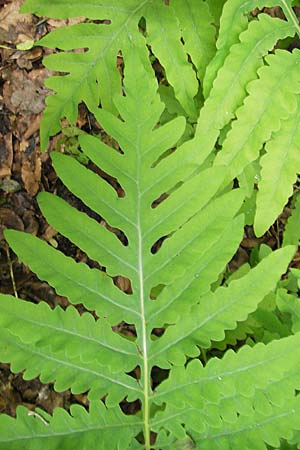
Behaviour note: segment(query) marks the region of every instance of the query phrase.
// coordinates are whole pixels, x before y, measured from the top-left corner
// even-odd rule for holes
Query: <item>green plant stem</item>
[[[287,20],[293,24],[300,39],[300,27],[297,16],[295,14],[292,8],[287,4],[286,0],[281,0],[283,10]]]

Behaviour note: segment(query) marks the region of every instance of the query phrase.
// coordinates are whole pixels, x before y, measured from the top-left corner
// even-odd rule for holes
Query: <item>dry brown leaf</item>
[[[5,83],[3,89],[3,98],[6,105],[13,113],[33,114],[31,113],[38,114],[44,110],[44,101],[45,97],[49,91],[43,87],[44,80],[47,75],[45,70],[31,71],[29,76],[26,71],[19,69],[15,69],[10,75],[8,80]]]
[[[11,175],[11,169],[13,161],[13,156],[12,137],[12,133],[7,133],[4,137],[0,132],[0,176],[1,178],[8,177]]]
[[[22,158],[21,175],[26,191],[32,196],[36,195],[39,189],[40,182],[41,178],[41,161],[39,152],[34,149],[31,151],[27,151],[22,154]]]
[[[19,217],[12,209],[5,207],[1,207],[0,210],[0,241],[4,239],[3,231],[7,228],[19,230],[24,230],[24,225],[22,221]]]
[[[19,10],[24,0],[15,0],[8,4],[4,5],[0,12],[0,40],[7,43],[18,43],[23,42],[30,39],[34,39],[35,27],[33,21],[33,16],[30,14],[20,14]]]

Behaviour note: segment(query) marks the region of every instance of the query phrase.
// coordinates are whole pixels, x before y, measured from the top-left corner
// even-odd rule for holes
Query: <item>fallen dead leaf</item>
[[[36,116],[32,122],[31,121],[27,130],[24,135],[24,139],[27,140],[36,132],[38,131],[40,127],[41,117],[42,115],[40,114]]]
[[[7,80],[4,85],[3,90],[3,98],[6,105],[12,112],[24,114],[38,114],[42,112],[44,108],[44,100],[49,91],[49,90],[44,87],[44,81],[48,74],[48,72],[44,69],[31,71],[29,76],[26,71],[18,68],[10,72]]]
[[[34,39],[35,27],[33,21],[33,16],[30,14],[20,14],[19,10],[24,0],[15,0],[8,4],[4,5],[0,12],[0,40],[7,43],[15,43],[23,42],[29,39]]]
[[[39,224],[36,218],[36,216],[35,212],[31,210],[26,210],[28,211],[25,211],[22,217],[22,220],[24,224],[24,228],[26,232],[36,236],[38,234],[39,228]]]
[[[5,207],[1,207],[0,210],[0,241],[4,239],[3,231],[7,228],[10,228],[18,230],[24,230],[24,225],[22,221],[14,211],[9,208]]]
[[[12,134],[11,131],[4,136],[0,133],[0,178],[8,177],[11,175],[11,171],[13,160]]]
[[[35,149],[31,150],[29,146],[29,149],[22,153],[22,158],[21,175],[26,191],[32,196],[36,195],[39,189],[39,185],[41,180],[41,161],[39,152]]]

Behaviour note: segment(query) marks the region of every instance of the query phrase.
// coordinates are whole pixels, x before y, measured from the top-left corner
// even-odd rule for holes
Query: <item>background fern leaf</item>
[[[189,158],[201,164],[213,151],[221,130],[229,124],[231,120],[235,117],[237,108],[241,106],[247,94],[246,88],[249,82],[257,78],[257,71],[264,63],[263,58],[274,46],[278,40],[294,34],[294,27],[284,21],[277,19],[272,19],[265,14],[261,14],[258,20],[250,23],[248,29],[239,36],[240,42],[232,46],[228,55],[222,67],[219,71],[209,95],[200,111],[200,115],[196,127],[194,139],[183,144],[182,155],[182,159]],[[197,151],[193,152],[193,149],[197,149]],[[183,152],[187,153],[187,158]],[[198,145],[201,150],[198,150]]]
[[[60,118],[66,116],[70,123],[74,122],[77,116],[77,105],[83,100],[91,111],[95,112],[101,99],[102,106],[116,113],[112,98],[115,92],[121,91],[121,81],[116,65],[117,54],[121,50],[125,57],[133,42],[140,45],[145,64],[148,59],[145,39],[138,30],[138,23],[143,16],[146,20],[146,33],[147,41],[165,69],[167,78],[174,88],[175,94],[188,114],[196,118],[197,114],[194,99],[198,91],[198,83],[196,74],[188,60],[187,53],[194,59],[194,63],[199,72],[199,78],[203,77],[205,65],[214,54],[214,29],[210,22],[210,13],[206,4],[201,1],[201,14],[194,15],[196,1],[190,0],[184,7],[180,2],[169,7],[162,2],[124,0],[121,4],[105,1],[100,4],[93,1],[85,8],[76,1],[55,1],[50,8],[38,0],[28,0],[22,7],[22,12],[33,12],[61,18],[68,16],[72,7],[77,8],[76,16],[81,15],[93,20],[111,20],[111,25],[85,23],[54,31],[40,40],[41,45],[69,51],[77,47],[90,49],[85,53],[77,54],[71,52],[51,55],[44,60],[46,66],[56,71],[68,72],[67,76],[61,77],[53,76],[47,82],[47,86],[55,91],[55,94],[47,98],[47,107],[43,117],[42,134],[42,148],[46,147],[49,136],[58,132]],[[190,29],[187,20],[193,20],[200,31]],[[185,46],[181,43],[181,37],[186,41]]]
[[[0,450],[19,450],[25,446],[33,450],[39,450],[42,445],[43,450],[55,450],[59,448],[66,450],[73,450],[77,447],[80,435],[80,444],[82,449],[89,449],[96,448],[100,450],[106,450],[109,448],[117,448],[121,450],[128,449],[133,437],[137,432],[139,428],[139,422],[137,418],[122,415],[118,408],[107,410],[101,401],[91,402],[89,414],[83,408],[77,405],[71,406],[71,416],[61,408],[57,408],[52,418],[43,411],[38,410],[36,416],[32,416],[23,406],[17,408],[17,420],[7,416],[0,422],[0,431],[1,435],[0,446]],[[99,441],[99,432],[102,438]]]
[[[179,21],[176,17],[173,8],[167,8],[161,3],[156,2],[151,4],[146,12],[147,28],[147,40],[150,45],[153,52],[164,65],[171,85],[174,87],[176,97],[182,105],[187,114],[195,118],[196,114],[196,110],[193,99],[196,95],[198,90],[198,84],[195,73],[189,63],[183,46],[179,45],[181,36]],[[165,38],[168,34],[168,39]]]
[[[238,176],[246,166],[257,158],[264,143],[270,139],[272,131],[276,131],[280,129],[282,120],[287,119],[292,112],[295,112],[297,106],[296,95],[300,92],[299,75],[298,67],[300,60],[300,53],[297,49],[290,53],[278,50],[274,55],[267,56],[266,60],[269,65],[259,69],[259,74],[260,78],[250,83],[247,88],[249,95],[245,100],[244,104],[236,113],[237,119],[233,124],[223,144],[222,151],[216,156],[215,164],[227,165],[230,167],[231,177]]]
[[[247,315],[256,309],[258,304],[276,285],[278,278],[285,270],[295,251],[294,247],[286,247],[280,251],[275,252],[266,258],[256,267],[241,279],[233,281],[227,288],[221,287],[214,293],[210,293],[199,299],[199,304],[191,310],[190,314],[186,314],[184,323],[180,322],[176,325],[169,327],[159,341],[152,341],[150,349],[153,365],[165,366],[169,362],[180,365],[185,355],[194,356],[199,353],[195,343],[205,348],[209,348],[211,339],[216,341],[224,339],[224,330],[236,328],[236,322],[246,319]],[[266,275],[266,267],[270,265],[277,267]],[[243,295],[243,304],[239,303]]]
[[[210,8],[205,1],[189,0],[182,2],[179,0],[172,0],[171,4],[170,4],[179,20],[184,42],[184,46],[186,53],[190,55],[193,62],[197,70],[197,75],[200,81],[203,80],[206,68],[216,51],[214,42],[215,40],[215,28],[212,26],[213,18],[210,13]]]
[[[227,0],[206,0],[207,5],[208,3],[209,9],[214,19],[214,21],[215,25],[219,26],[219,23],[222,12],[223,7]]]
[[[247,445],[247,448],[251,448],[259,450],[267,450],[267,444],[273,447],[279,446],[281,442],[280,438],[290,439],[293,435],[293,430],[298,430],[299,426],[298,418],[299,416],[299,398],[297,397],[287,401],[284,407],[273,407],[271,414],[267,417],[257,412],[254,417],[256,425],[253,427],[253,419],[246,416],[241,416],[238,420],[236,424],[232,425],[229,424],[219,433],[211,427],[210,431],[201,438],[201,446],[204,439],[203,449],[210,450],[216,446],[220,449],[225,450],[237,450],[241,448],[241,445]],[[195,439],[197,443],[196,435]]]
[[[217,49],[215,56],[209,65],[205,74],[204,85],[203,89],[205,98],[208,96],[218,72],[223,65],[231,47],[238,42],[239,37],[242,32],[245,31],[248,25],[248,21],[247,14],[256,9],[256,8],[271,7],[277,4],[286,6],[286,2],[291,6],[291,0],[287,2],[270,0],[248,0],[241,2],[238,0],[227,0],[223,8],[220,23],[219,33],[216,45]],[[296,32],[296,28],[291,24],[294,29],[293,36]]]
[[[262,156],[260,164],[262,168],[256,205],[256,211],[254,223],[254,228],[257,236],[261,236],[272,224],[281,213],[285,204],[293,192],[293,185],[297,179],[297,175],[300,171],[300,148],[299,144],[300,140],[300,101],[297,96],[297,109],[291,115],[288,120],[283,121],[280,130],[273,134],[270,140],[265,147],[266,154]]]
[[[284,232],[283,241],[283,246],[292,244],[293,245],[298,245],[298,244],[300,237],[300,199],[299,195],[296,195],[293,204],[294,202],[293,208],[291,212],[291,214],[287,221]]]

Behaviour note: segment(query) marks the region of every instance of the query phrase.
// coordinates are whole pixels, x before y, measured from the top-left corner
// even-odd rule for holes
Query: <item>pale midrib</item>
[[[144,286],[143,272],[142,239],[142,235],[140,223],[140,202],[138,205],[138,220],[137,224],[138,242],[138,261],[139,283],[139,291],[140,305],[142,328],[142,344],[143,366],[143,376],[144,410],[144,419],[145,445],[146,450],[149,448],[150,450],[150,445],[149,438],[150,440],[149,417],[149,388],[148,371],[149,373],[148,364],[147,332],[146,330],[145,311]]]
[[[150,432],[149,419],[150,421],[149,412],[149,375],[147,337],[147,333],[145,315],[145,304],[144,281],[143,256],[143,242],[141,222],[141,205],[142,197],[140,188],[141,172],[140,138],[139,130],[137,130],[136,143],[136,149],[137,169],[136,178],[137,200],[137,220],[136,222],[138,250],[137,254],[138,270],[139,297],[140,305],[142,342],[141,343],[142,348],[143,370],[143,394],[144,398],[143,407],[145,450],[150,450]]]

